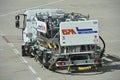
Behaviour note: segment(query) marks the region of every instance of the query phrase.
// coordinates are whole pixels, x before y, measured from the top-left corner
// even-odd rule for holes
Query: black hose
[[[103,48],[100,55],[100,58],[102,58],[104,54],[106,46],[104,41],[102,37],[100,35],[99,37],[101,40],[103,44]]]

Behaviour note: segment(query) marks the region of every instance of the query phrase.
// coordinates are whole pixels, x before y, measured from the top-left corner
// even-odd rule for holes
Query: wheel
[[[47,54],[43,53],[43,58],[42,61],[44,65],[46,62],[46,55]]]
[[[48,58],[48,54],[47,53],[43,53],[43,57],[42,60],[43,64],[47,69],[49,66],[48,60],[49,62]]]
[[[27,56],[25,49],[25,47],[26,46],[22,45],[22,56]]]
[[[94,70],[97,72],[101,72],[102,70],[102,64],[96,64],[98,65],[94,66]]]
[[[39,57],[39,62],[44,65],[46,62],[46,58],[44,53],[43,51]]]
[[[22,56],[30,56],[29,51],[29,47],[25,45],[22,45]]]

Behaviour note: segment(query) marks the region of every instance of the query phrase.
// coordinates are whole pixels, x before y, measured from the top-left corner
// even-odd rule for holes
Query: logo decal
[[[97,31],[93,31],[93,29],[91,28],[81,29],[80,30],[77,26],[76,29],[79,35],[80,34],[86,34],[97,33]]]
[[[87,34],[98,33],[98,31],[95,31],[91,28],[81,29],[77,27],[75,28],[77,29],[62,29],[62,34],[64,35],[68,35],[72,34],[70,35],[79,34]]]

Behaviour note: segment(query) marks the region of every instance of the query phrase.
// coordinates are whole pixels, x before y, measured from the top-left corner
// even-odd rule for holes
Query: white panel
[[[47,27],[45,22],[37,21],[37,31],[39,31],[45,33],[47,32]]]
[[[98,20],[91,20],[87,21],[77,21],[65,22],[61,22],[60,25],[60,42],[61,46],[65,46],[78,45],[91,44],[95,44],[99,43],[98,27]]]

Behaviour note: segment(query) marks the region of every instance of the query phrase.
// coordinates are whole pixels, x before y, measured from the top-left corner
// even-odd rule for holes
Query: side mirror
[[[19,28],[20,24],[19,19],[20,21],[20,16],[18,14],[16,17],[15,15],[15,20],[16,20],[15,24],[16,28]]]
[[[19,28],[20,24],[19,20],[16,20],[15,24],[16,28]]]

